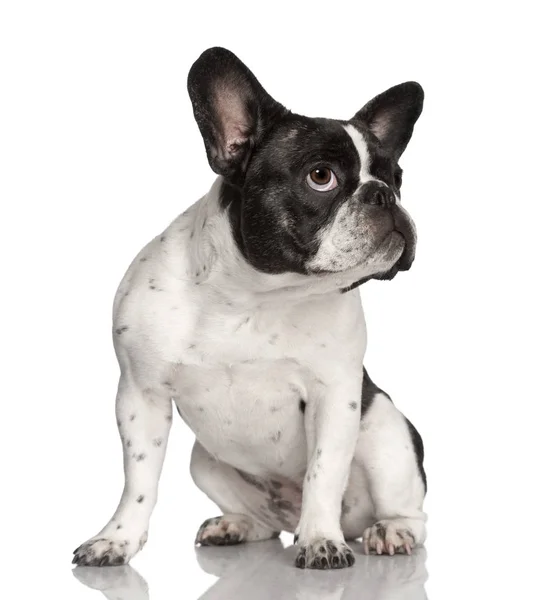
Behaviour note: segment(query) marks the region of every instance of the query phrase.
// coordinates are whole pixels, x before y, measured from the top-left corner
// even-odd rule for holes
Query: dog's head
[[[306,117],[292,113],[272,98],[263,88],[249,69],[233,53],[221,48],[213,48],[204,52],[190,69],[188,87],[196,120],[202,134],[210,166],[224,178],[221,201],[230,213],[234,237],[245,259],[256,269],[273,274],[292,272],[308,275],[322,275],[326,273],[354,273],[362,278],[392,278],[400,270],[408,270],[414,260],[416,241],[415,225],[399,203],[402,172],[398,162],[411,137],[414,125],[422,110],[423,92],[419,84],[410,82],[393,87],[371,100],[348,121]]]

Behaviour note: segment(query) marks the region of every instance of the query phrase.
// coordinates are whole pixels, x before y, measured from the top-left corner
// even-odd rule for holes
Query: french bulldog
[[[423,106],[423,89],[415,82],[402,83],[373,98],[349,120],[311,118],[293,113],[271,97],[248,68],[229,50],[211,47],[196,60],[188,75],[188,90],[209,163],[218,176],[208,193],[187,209],[141,250],[129,267],[117,291],[113,308],[113,340],[121,372],[116,399],[116,416],[124,453],[125,485],[117,511],[102,530],[75,550],[73,563],[94,566],[126,564],[145,544],[172,421],[172,405],[196,436],[189,467],[194,482],[224,513],[203,522],[194,540],[200,545],[228,545],[275,538],[282,531],[293,532],[298,549],[294,564],[301,568],[328,569],[352,566],[356,558],[346,542],[362,537],[364,552],[380,554],[411,553],[426,537],[423,503],[426,491],[422,438],[385,392],[374,384],[363,365],[367,332],[358,286],[371,279],[387,280],[412,267],[416,245],[416,227],[401,203],[402,168],[398,165]]]

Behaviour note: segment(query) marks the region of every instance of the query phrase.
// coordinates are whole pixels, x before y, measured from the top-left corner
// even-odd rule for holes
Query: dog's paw
[[[74,550],[74,557],[72,563],[81,566],[93,566],[97,567],[110,566],[117,566],[127,564],[130,559],[143,547],[147,539],[147,533],[144,533],[139,540],[122,539],[115,539],[108,537],[97,537],[89,540]]]
[[[298,568],[325,569],[338,569],[352,566],[355,562],[355,558],[351,549],[343,542],[336,543],[330,540],[323,539],[319,539],[307,544],[303,544],[297,555],[295,563]]]
[[[373,552],[379,555],[384,554],[394,555],[396,553],[407,554],[411,555],[412,549],[416,544],[415,538],[411,531],[406,527],[406,523],[399,519],[391,520],[381,520],[365,530],[363,536],[363,540],[364,550],[366,554]]]
[[[224,516],[208,519],[200,526],[196,537],[195,544],[199,544],[203,546],[221,546],[238,544],[245,541],[250,528],[250,522],[242,517],[235,516],[231,518]]]

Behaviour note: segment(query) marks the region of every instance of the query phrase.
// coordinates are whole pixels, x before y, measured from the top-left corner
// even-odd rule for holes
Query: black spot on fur
[[[415,454],[416,458],[417,466],[425,488],[425,492],[427,492],[427,479],[425,471],[423,464],[424,458],[424,448],[422,439],[419,433],[411,422],[407,418],[406,420],[407,426],[412,440]]]
[[[123,326],[121,327],[116,329],[115,331],[117,335],[121,335],[124,331],[125,332],[130,328],[127,326]]]
[[[302,414],[306,413],[305,412],[306,406],[306,402],[302,399],[300,399],[299,404],[299,409]]]
[[[264,492],[266,489],[265,485],[261,481],[255,477],[239,469],[236,469],[237,472],[244,481],[249,484],[253,486],[260,491]]]
[[[131,420],[129,421],[134,421],[136,417],[136,415],[135,414],[131,414],[129,418]]]
[[[282,434],[282,432],[280,431],[276,431],[271,437],[271,439],[273,443],[277,443],[280,441]]]
[[[137,502],[140,503],[142,503],[143,502],[145,497],[143,496],[145,495],[139,495],[137,498]]]
[[[118,530],[122,528],[122,525],[120,524],[118,524],[116,529]]]
[[[165,234],[164,236],[163,234],[160,238],[160,242],[164,242],[166,238]]]
[[[146,262],[147,258],[145,257],[144,257],[140,259],[140,262]]]
[[[163,442],[162,438],[158,437],[159,438],[154,438],[152,443],[153,443],[154,446],[159,447],[161,446]]]
[[[136,457],[135,456],[137,462],[143,461],[146,457],[146,454],[144,453],[139,453],[141,454],[137,454]]]
[[[375,395],[379,393],[383,393],[390,399],[389,395],[387,394],[373,382],[369,376],[364,366],[363,368],[363,379],[362,383],[361,406],[361,415],[362,419],[369,409],[372,404],[374,400]]]
[[[157,288],[153,285],[151,285],[148,287],[152,290],[154,290]]]
[[[358,405],[357,402],[351,402],[349,405],[350,409],[354,411],[356,410]]]

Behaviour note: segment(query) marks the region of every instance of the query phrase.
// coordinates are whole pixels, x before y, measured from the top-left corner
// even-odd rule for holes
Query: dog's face
[[[188,85],[195,116],[203,137],[210,165],[225,181],[222,193],[223,208],[229,207],[234,237],[245,259],[258,270],[268,273],[294,272],[309,275],[366,270],[370,277],[391,278],[400,270],[409,269],[414,259],[416,236],[413,222],[400,205],[401,170],[398,161],[412,134],[414,125],[422,110],[423,92],[418,84],[411,82],[394,87],[370,101],[348,121],[305,117],[291,113],[268,95],[250,71],[229,51],[219,48],[205,51],[190,70]]]

